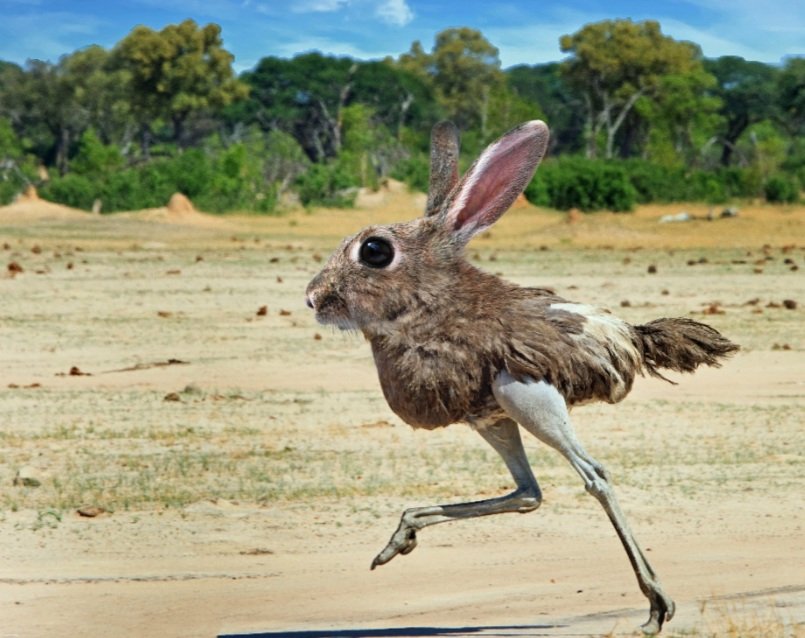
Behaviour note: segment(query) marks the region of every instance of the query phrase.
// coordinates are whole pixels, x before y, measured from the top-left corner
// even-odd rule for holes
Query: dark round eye
[[[359,251],[359,257],[361,262],[373,268],[385,268],[393,261],[394,255],[394,251],[393,247],[389,241],[385,239],[377,237],[369,237],[361,245]]]

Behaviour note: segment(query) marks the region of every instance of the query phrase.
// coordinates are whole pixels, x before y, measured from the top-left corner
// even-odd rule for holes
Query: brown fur
[[[555,386],[570,405],[596,400],[618,402],[629,393],[636,375],[647,372],[658,377],[660,367],[689,372],[701,364],[714,365],[738,348],[710,327],[688,319],[660,319],[636,328],[597,308],[570,303],[547,290],[519,287],[475,268],[463,258],[463,247],[473,234],[490,225],[507,209],[530,179],[548,141],[542,130],[530,123],[511,132],[498,146],[492,145],[456,186],[452,156],[439,165],[431,180],[436,193],[429,203],[442,202],[438,213],[404,223],[366,228],[345,242],[308,286],[308,300],[320,321],[362,331],[370,342],[384,395],[393,411],[411,426],[429,429],[487,417],[500,411],[492,393],[492,381],[504,369],[517,379],[532,378]],[[395,260],[386,268],[370,268],[356,258],[360,244],[369,237],[380,237],[394,246]],[[453,129],[442,127],[435,140],[453,153]],[[504,166],[496,171],[495,160]]]

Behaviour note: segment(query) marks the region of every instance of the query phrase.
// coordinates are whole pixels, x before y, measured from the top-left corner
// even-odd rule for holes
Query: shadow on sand
[[[458,638],[462,636],[473,636],[519,638],[530,636],[545,636],[544,630],[556,629],[557,625],[524,625],[522,626],[487,626],[465,627],[412,627],[390,628],[336,629],[320,629],[289,631],[277,631],[235,634],[222,634],[217,638],[394,638],[445,637]]]

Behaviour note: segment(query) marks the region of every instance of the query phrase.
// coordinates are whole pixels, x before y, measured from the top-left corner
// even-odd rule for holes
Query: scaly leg
[[[554,387],[546,382],[518,381],[504,371],[499,374],[493,385],[493,391],[498,402],[507,414],[535,436],[564,455],[583,479],[586,490],[598,500],[608,515],[625,549],[638,581],[641,590],[650,602],[650,619],[641,627],[646,634],[655,634],[660,631],[664,622],[672,618],[675,608],[673,601],[663,592],[656,576],[636,542],[611,486],[606,470],[587,453],[575,436],[564,399]]]
[[[398,554],[408,554],[417,546],[416,532],[424,527],[448,521],[509,512],[525,513],[536,509],[541,501],[541,493],[527,460],[522,444],[517,424],[509,418],[502,418],[493,423],[479,425],[477,429],[484,439],[501,455],[516,483],[516,489],[508,495],[479,501],[456,504],[430,506],[408,509],[401,516],[400,524],[387,545],[372,562],[371,569],[388,562]]]

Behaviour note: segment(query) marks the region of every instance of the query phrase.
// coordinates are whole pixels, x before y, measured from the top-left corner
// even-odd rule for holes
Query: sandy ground
[[[631,636],[648,613],[623,551],[603,512],[559,456],[533,440],[524,441],[546,498],[538,512],[441,525],[422,532],[418,550],[370,573],[369,566],[408,506],[493,496],[510,490],[510,478],[495,455],[466,425],[419,433],[399,422],[382,401],[366,343],[315,325],[302,300],[303,287],[342,236],[369,222],[412,217],[422,200],[396,191],[369,197],[359,210],[301,212],[270,219],[174,214],[164,210],[96,217],[40,202],[0,209],[0,345],[0,636],[207,636],[255,633],[266,636]],[[468,251],[474,262],[524,284],[551,286],[570,299],[605,305],[636,324],[661,316],[694,316],[710,322],[744,347],[726,366],[675,379],[680,385],[642,379],[625,403],[580,407],[572,415],[585,446],[609,469],[634,532],[679,609],[663,633],[672,636],[805,636],[803,464],[805,208],[747,207],[737,219],[658,225],[658,218],[683,206],[644,208],[632,215],[594,214],[571,224],[561,214],[524,207],[514,210]],[[91,519],[76,512],[87,505],[107,510]],[[19,470],[39,486],[13,484]],[[686,207],[704,217],[707,207]]]

